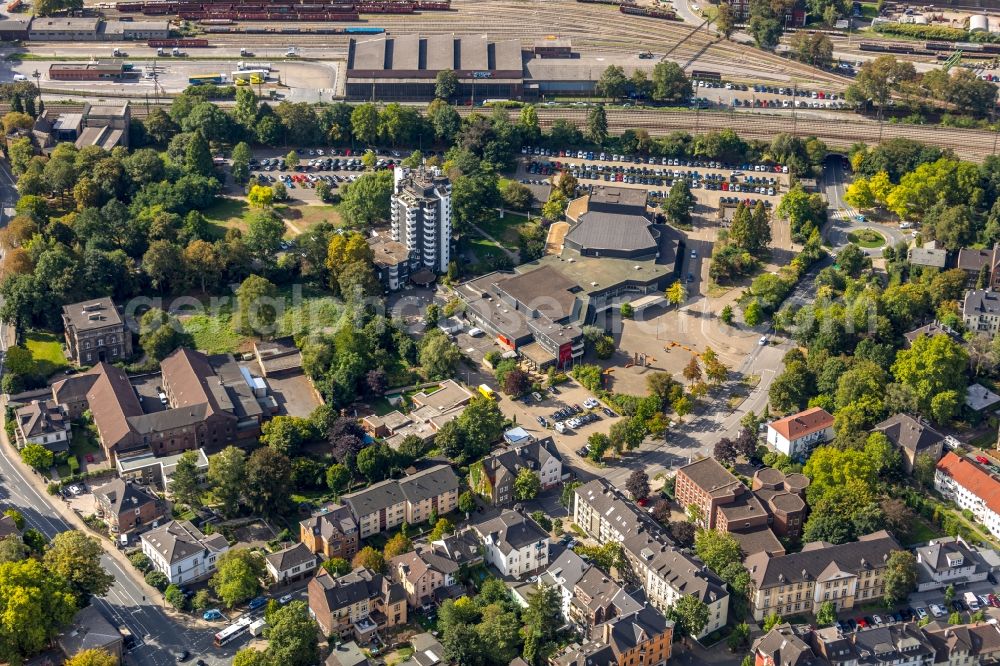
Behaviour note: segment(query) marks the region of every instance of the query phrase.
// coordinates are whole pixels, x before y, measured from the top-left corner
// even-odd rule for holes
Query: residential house
[[[482,544],[473,529],[466,527],[455,532],[443,536],[439,539],[431,542],[436,552],[461,565],[469,567],[480,564],[484,561]]]
[[[785,616],[797,613],[815,613],[824,602],[831,601],[838,610],[847,609],[883,596],[883,576],[889,555],[901,547],[887,531],[880,531],[863,536],[856,542],[837,545],[820,542],[806,543],[801,552],[772,557],[766,553],[756,553],[746,558],[744,564],[751,576],[750,600],[754,619],[759,621],[773,612]]]
[[[663,666],[668,662],[671,655],[673,631],[673,622],[668,620],[659,612],[649,606],[643,605],[636,611],[605,623],[598,628],[601,632],[601,638],[611,649],[614,659],[612,663],[616,666]]]
[[[967,664],[983,665],[1000,663],[1000,626],[991,621],[961,625],[949,625],[936,621],[925,626],[922,630],[935,650],[935,664],[947,664],[951,666],[963,666]]]
[[[562,476],[562,462],[552,438],[548,437],[541,440],[522,441],[518,444],[491,453],[481,460],[469,466],[469,487],[493,506],[506,506],[514,501],[514,484],[518,475],[522,469],[528,469],[539,479],[542,489],[548,489],[560,484]]]
[[[394,557],[387,563],[390,577],[404,588],[410,608],[416,608],[434,601],[438,590],[455,585],[459,564],[440,552],[432,545],[422,544],[412,551]]]
[[[609,574],[594,566],[589,566],[575,584],[571,595],[569,615],[567,619],[581,630],[586,635],[595,627],[616,618],[631,615],[641,609],[643,605],[610,578]]]
[[[458,418],[473,397],[473,393],[453,380],[445,380],[433,391],[423,390],[410,397],[416,409],[406,414],[396,410],[381,416],[371,415],[362,418],[362,425],[366,431],[374,437],[382,437],[391,448],[397,449],[408,436],[418,437],[424,443],[430,442],[441,428],[447,423]]]
[[[129,358],[132,353],[132,339],[131,334],[111,298],[104,297],[94,300],[71,304],[64,306],[62,316],[67,354],[74,364],[84,366],[89,366],[102,361],[113,361]]]
[[[355,641],[337,642],[331,646],[331,652],[324,662],[326,666],[371,666],[371,662]]]
[[[910,247],[908,251],[908,259],[910,264],[920,266],[939,269],[943,270],[947,264],[948,258],[948,250],[942,247],[937,247],[936,241],[931,241],[920,247],[914,246]]]
[[[966,292],[963,302],[963,308],[962,312],[964,325],[968,331],[987,335],[991,337],[995,336],[1000,329],[1000,293],[989,289],[983,290],[977,289]]]
[[[918,575],[917,590],[922,591],[944,588],[950,585],[960,585],[987,580],[991,567],[978,552],[961,537],[946,536],[930,540],[926,545],[916,548],[916,554]]]
[[[474,529],[483,543],[485,561],[498,569],[503,576],[519,577],[537,571],[548,564],[549,535],[532,519],[512,510],[504,510],[498,515],[473,525]]]
[[[809,643],[811,639],[811,626],[794,627],[787,623],[774,626],[769,632],[754,641],[752,645],[752,655],[755,666],[823,666],[823,660],[819,659],[812,650]]]
[[[317,557],[307,545],[300,542],[265,556],[265,566],[275,584],[284,585],[304,578],[312,574],[317,569]]]
[[[351,635],[362,644],[367,644],[379,629],[391,628],[406,623],[407,619],[406,595],[401,586],[392,582],[386,577],[364,568],[358,568],[347,574],[336,578],[321,569],[310,581],[307,589],[310,614],[316,621],[324,635],[345,637]]]
[[[357,524],[349,508],[339,504],[331,504],[314,513],[311,517],[300,522],[300,541],[308,547],[310,551],[326,559],[337,557],[350,561],[358,551],[359,533]]]
[[[66,411],[53,400],[33,400],[32,402],[16,409],[14,414],[15,434],[15,444],[19,449],[30,443],[40,445],[53,452],[69,451],[71,425]]]
[[[106,652],[118,663],[122,663],[124,643],[124,638],[118,629],[103,616],[96,605],[88,605],[77,612],[70,625],[56,637],[56,642],[63,653],[69,659],[86,650],[102,650]]]
[[[918,456],[927,455],[936,463],[943,455],[945,437],[921,419],[915,418],[907,414],[899,413],[874,426],[874,430],[884,433],[891,443],[901,450],[905,470],[907,474],[912,474],[913,468]]]
[[[904,334],[906,347],[910,347],[916,339],[925,336],[932,337],[941,334],[947,335],[956,343],[965,346],[965,341],[959,333],[950,327],[935,320],[931,323],[917,328]]]
[[[573,522],[589,534],[602,543],[609,541],[623,542],[626,538],[646,530],[658,530],[658,525],[632,503],[625,501],[609,483],[602,479],[594,479],[576,488],[574,493]]]
[[[205,535],[190,522],[186,521],[171,521],[141,535],[142,552],[150,559],[154,568],[165,575],[171,584],[181,585],[209,578],[215,571],[218,558],[230,549],[225,537],[220,534]]]
[[[170,512],[169,504],[157,495],[134,483],[120,479],[115,479],[93,491],[97,513],[109,526],[112,533],[121,534],[129,534],[136,531],[156,527],[161,523],[169,520]]]
[[[820,407],[813,407],[793,415],[773,421],[768,424],[767,435],[767,444],[779,452],[792,457],[799,457],[809,452],[813,447],[831,440],[834,433],[833,427],[834,421],[833,416]]]
[[[399,480],[391,479],[374,484],[363,490],[345,495],[340,499],[349,507],[359,526],[361,539],[390,529],[404,522],[415,524],[427,521],[432,512],[443,515],[455,509],[457,504],[459,480],[450,465],[440,464],[409,475]]]
[[[405,662],[399,666],[435,666],[446,663],[444,656],[444,648],[441,644],[431,633],[425,632],[410,637],[410,644],[413,649],[413,654],[408,662]]]
[[[934,481],[935,489],[946,497],[954,501],[960,509],[971,511],[978,522],[982,524],[995,536],[1000,537],[1000,477],[984,469],[969,459],[948,451],[937,464]]]
[[[567,548],[559,555],[539,577],[539,584],[552,587],[560,593],[561,616],[568,621],[571,616],[571,606],[574,596],[574,591],[577,584],[583,576],[593,565],[586,562],[572,550]]]

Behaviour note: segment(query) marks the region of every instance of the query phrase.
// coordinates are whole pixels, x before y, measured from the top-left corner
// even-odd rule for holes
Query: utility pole
[[[44,104],[42,99],[42,95],[40,85],[40,80],[41,74],[38,69],[35,69],[32,74],[33,77],[36,81],[36,86],[38,94],[39,100],[39,106],[38,110],[40,114],[44,108]]]

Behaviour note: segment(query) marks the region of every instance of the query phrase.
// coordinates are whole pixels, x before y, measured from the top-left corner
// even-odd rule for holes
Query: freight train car
[[[169,38],[165,39],[151,39],[147,41],[147,46],[157,48],[165,47],[206,48],[209,44],[207,39],[193,38]]]

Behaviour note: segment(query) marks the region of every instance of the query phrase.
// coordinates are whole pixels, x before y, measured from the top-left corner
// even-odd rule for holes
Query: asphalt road
[[[887,244],[894,246],[898,243],[911,240],[908,234],[897,226],[881,224],[868,220],[862,223],[854,221],[858,211],[844,200],[845,193],[853,178],[849,169],[845,167],[843,159],[835,155],[827,158],[824,166],[823,189],[829,205],[830,219],[824,235],[837,252],[849,242],[848,234],[862,228],[871,229],[879,233],[887,240]],[[881,256],[882,248],[864,249],[867,254],[874,257]]]

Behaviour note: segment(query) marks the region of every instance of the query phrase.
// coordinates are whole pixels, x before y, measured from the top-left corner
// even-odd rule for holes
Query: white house
[[[539,576],[539,583],[553,587],[560,592],[562,614],[562,618],[569,618],[574,588],[586,571],[591,566],[572,550],[566,549],[555,559],[544,573]]]
[[[946,587],[950,584],[960,585],[987,580],[991,567],[971,546],[960,537],[947,536],[932,540],[916,549],[918,577],[918,592]]]
[[[171,521],[158,528],[144,533],[140,537],[143,552],[151,561],[155,569],[166,575],[170,583],[179,585],[207,578],[215,572],[218,558],[230,549],[225,537],[220,534],[205,535],[189,521]]]
[[[834,435],[834,417],[822,408],[815,407],[772,422],[768,424],[767,443],[780,453],[793,457],[806,453],[816,446],[831,440]]]
[[[265,555],[265,566],[275,584],[282,584],[300,580],[311,574],[317,568],[317,557],[305,544],[300,542],[287,548]]]
[[[496,567],[505,576],[519,577],[547,566],[549,541],[548,534],[533,520],[517,512],[505,509],[500,515],[475,525],[474,528],[484,545],[484,560]]]
[[[977,520],[987,527],[994,536],[1000,537],[1000,478],[988,472],[969,459],[949,451],[937,464],[934,483],[936,489],[944,496],[954,501],[962,510],[969,509]]]
[[[51,400],[42,401],[36,400],[18,409],[15,412],[15,426],[16,444],[19,449],[30,443],[40,445],[54,452],[67,451],[69,447],[70,431],[71,427],[70,420],[62,406]]]

